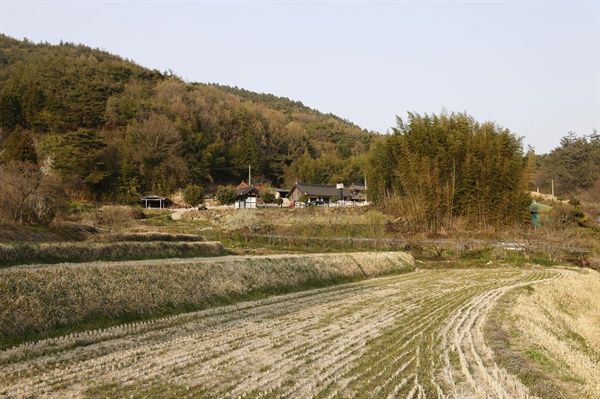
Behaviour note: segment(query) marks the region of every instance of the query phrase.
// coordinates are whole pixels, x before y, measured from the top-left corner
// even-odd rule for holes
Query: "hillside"
[[[349,181],[362,174],[357,163],[349,159],[365,154],[377,136],[339,117],[314,110],[297,101],[215,84],[188,83],[170,74],[148,69],[104,51],[70,43],[55,45],[16,40],[0,34],[0,141],[4,142],[14,131],[18,137],[31,137],[38,163],[51,169],[62,185],[70,189],[71,196],[113,202],[130,202],[149,192],[165,195],[191,184],[212,185],[237,183],[245,175],[250,164],[255,178],[280,186],[294,180],[293,163],[303,155],[316,159],[326,156],[330,175],[319,176],[319,183],[342,175]]]

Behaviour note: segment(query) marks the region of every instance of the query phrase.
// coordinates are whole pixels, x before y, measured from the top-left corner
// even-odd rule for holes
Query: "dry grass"
[[[157,232],[144,232],[142,233],[114,233],[93,235],[89,237],[89,240],[95,242],[149,242],[153,241],[174,242],[194,242],[207,241],[204,237],[192,234],[172,234]]]
[[[520,343],[534,363],[550,372],[557,381],[557,385],[563,385],[567,387],[563,393],[564,397],[577,398],[600,398],[600,303],[599,296],[600,290],[600,273],[588,270],[583,270],[560,279],[538,286],[519,296],[512,311]]]
[[[0,223],[0,243],[44,242],[54,242],[67,240],[76,241],[80,241],[90,234],[83,231],[78,225],[70,223],[65,223],[54,225],[50,228],[45,228],[14,224]]]
[[[41,332],[60,327],[69,326],[96,318],[113,318],[128,315],[147,315],[170,308],[191,307],[197,308],[257,292],[271,292],[284,291],[294,287],[323,285],[329,282],[364,277],[370,277],[414,269],[414,261],[411,256],[403,253],[365,253],[305,256],[238,257],[120,262],[97,262],[87,264],[8,268],[0,271],[0,336],[11,336],[33,332]]]
[[[220,242],[161,242],[118,242],[104,243],[76,242],[29,244],[0,244],[0,266],[35,263],[80,262],[98,260],[117,260],[201,256],[219,256],[227,253]]]

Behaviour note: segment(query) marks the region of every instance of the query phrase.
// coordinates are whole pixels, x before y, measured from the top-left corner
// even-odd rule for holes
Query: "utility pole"
[[[552,178],[551,182],[552,192],[552,200],[554,200],[554,182]]]
[[[251,180],[251,165],[249,165],[248,168],[248,184],[251,185],[252,185]]]

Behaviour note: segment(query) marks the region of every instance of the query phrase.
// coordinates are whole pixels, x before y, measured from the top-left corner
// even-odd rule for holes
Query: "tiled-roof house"
[[[290,191],[287,197],[292,202],[300,201],[300,198],[305,195],[308,199],[308,201],[318,200],[322,200],[327,203],[331,202],[331,198],[335,197],[339,200],[350,200],[352,196],[351,192],[345,188],[340,189],[335,185],[323,185],[302,183],[296,182]]]

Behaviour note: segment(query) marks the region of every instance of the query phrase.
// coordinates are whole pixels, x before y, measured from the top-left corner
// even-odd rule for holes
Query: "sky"
[[[188,82],[217,83],[288,98],[325,113],[332,113],[368,130],[386,134],[397,126],[397,116],[406,119],[408,113],[437,114],[444,112],[466,112],[479,122],[492,121],[522,138],[525,147],[532,145],[538,154],[548,153],[560,145],[560,139],[572,131],[579,136],[592,134],[600,126],[600,1],[317,1],[87,0],[0,0],[0,32],[13,38],[55,44],[65,41],[101,49],[162,72],[170,70]]]

